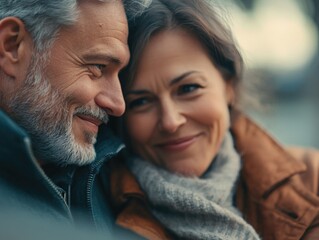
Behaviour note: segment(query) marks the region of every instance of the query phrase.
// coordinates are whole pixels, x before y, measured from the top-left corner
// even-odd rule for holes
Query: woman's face
[[[205,49],[194,36],[180,29],[162,31],[151,37],[141,56],[134,81],[127,89],[126,99],[127,105],[126,124],[133,149],[143,158],[165,168],[170,171],[190,176],[201,176],[208,168],[219,149],[230,123],[227,103],[232,97],[232,89],[223,79],[220,73],[213,64]]]

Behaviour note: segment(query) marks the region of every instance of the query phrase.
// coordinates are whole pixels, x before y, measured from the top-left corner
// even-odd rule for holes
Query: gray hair
[[[75,22],[77,15],[77,5],[80,0],[6,0],[0,0],[0,19],[11,16],[21,19],[25,23],[26,28],[33,38],[35,49],[40,52],[49,49],[57,34],[61,27],[71,25]],[[123,0],[123,1],[128,19],[131,20],[140,14],[144,8],[148,6],[151,0]],[[103,0],[108,1],[110,0]]]
[[[134,21],[135,18],[140,16],[147,7],[151,4],[152,0],[123,0],[124,5],[126,12],[127,17],[129,21]]]

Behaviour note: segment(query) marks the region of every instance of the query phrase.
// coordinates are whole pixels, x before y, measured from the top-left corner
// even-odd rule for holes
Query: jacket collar
[[[28,136],[25,131],[21,128],[10,118],[2,111],[0,109],[0,147],[0,154],[1,170],[5,172],[5,169],[9,171],[15,170],[17,173],[19,169],[23,169],[20,173],[26,176],[25,177],[29,176],[30,172],[27,172],[26,169],[30,169],[30,166],[33,166],[33,171],[38,167],[34,156],[32,152],[31,142]]]
[[[112,202],[115,208],[115,212],[117,212],[116,223],[121,226],[139,234],[141,236],[146,239],[162,240],[163,239],[168,240],[173,238],[170,235],[158,221],[157,219],[153,217],[148,208],[147,205],[146,197],[139,186],[135,178],[125,165],[124,158],[120,158],[111,162],[111,192]]]
[[[103,125],[102,126],[99,130],[99,134],[98,135],[96,145],[95,143],[96,158],[95,160],[90,166],[91,171],[96,172],[98,172],[100,168],[104,163],[112,158],[118,154],[125,146],[121,140],[121,139],[114,135],[114,134],[111,128],[107,126]]]
[[[145,195],[142,191],[136,179],[126,166],[124,160],[124,158],[120,158],[112,162],[111,170],[111,194],[113,203],[118,207],[125,203],[132,197],[137,198],[143,201],[146,201],[145,196]]]
[[[37,165],[35,158],[32,151],[31,145],[31,141],[29,137],[26,132],[13,121],[10,117],[0,110],[0,147],[1,155],[4,156],[2,152],[9,148],[13,152],[18,153],[23,149],[23,153],[28,156],[32,163]],[[96,163],[97,162],[102,163],[117,154],[125,147],[122,141],[113,134],[110,128],[104,126],[99,133],[96,145],[95,144],[96,155],[96,159],[94,165],[101,165]],[[7,163],[12,167],[13,163],[9,161],[1,164],[5,164]],[[22,164],[20,160],[16,164]]]
[[[256,197],[264,197],[283,181],[296,174],[306,170],[305,164],[297,160],[293,157],[281,146],[264,130],[247,117],[234,109],[234,116],[231,129],[234,135],[236,148],[242,157],[243,163],[242,174],[248,187],[252,194],[256,194]]]

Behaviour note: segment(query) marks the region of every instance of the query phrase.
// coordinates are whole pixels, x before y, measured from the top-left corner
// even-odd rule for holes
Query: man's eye
[[[146,98],[138,98],[133,100],[132,100],[128,102],[127,107],[128,105],[128,109],[134,109],[144,106],[149,103],[151,102]]]
[[[89,64],[89,70],[93,73],[91,74],[95,75],[93,76],[98,78],[102,76],[103,72],[106,67],[106,65],[102,64],[91,64],[90,66]]]
[[[181,94],[185,94],[193,92],[200,88],[203,88],[198,84],[186,84],[184,85],[183,85],[178,88],[178,92],[176,93]]]

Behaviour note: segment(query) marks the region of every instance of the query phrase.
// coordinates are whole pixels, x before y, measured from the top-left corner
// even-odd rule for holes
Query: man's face
[[[92,161],[95,156],[93,145],[95,143],[99,125],[107,122],[108,115],[120,116],[124,111],[124,102],[118,78],[118,73],[126,64],[129,58],[129,53],[127,44],[128,30],[124,9],[120,1],[101,2],[97,1],[83,1],[79,7],[79,16],[74,26],[62,28],[51,49],[47,64],[42,63],[39,56],[34,56],[25,83],[10,100],[9,111],[15,120],[30,134],[36,155],[39,160],[45,162],[54,162],[62,164],[86,164]]]

